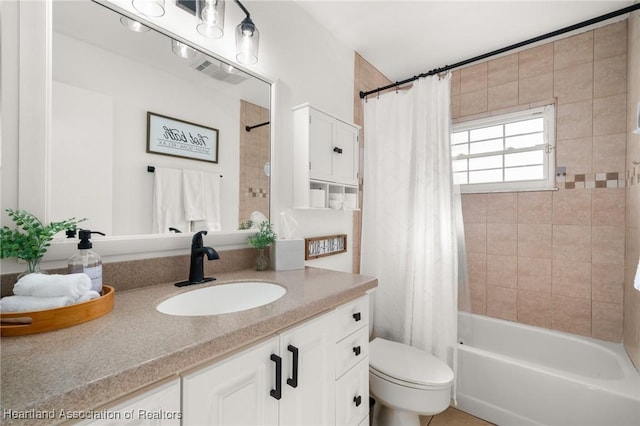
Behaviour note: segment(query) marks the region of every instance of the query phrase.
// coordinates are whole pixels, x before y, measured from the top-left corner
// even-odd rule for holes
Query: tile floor
[[[492,426],[493,424],[478,418],[450,406],[446,411],[434,416],[424,416],[420,417],[421,422],[421,426]]]

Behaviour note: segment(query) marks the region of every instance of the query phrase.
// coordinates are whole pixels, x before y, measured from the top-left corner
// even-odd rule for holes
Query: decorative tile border
[[[257,198],[264,198],[268,197],[268,189],[248,187],[248,194],[250,197]]]
[[[578,189],[623,188],[631,184],[629,178],[623,179],[623,173],[615,172],[590,173],[576,174],[566,174],[566,167],[556,167],[556,183],[560,189]]]

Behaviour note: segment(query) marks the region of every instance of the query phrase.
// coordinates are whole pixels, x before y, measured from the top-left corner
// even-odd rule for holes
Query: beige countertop
[[[181,372],[234,351],[357,297],[377,285],[377,279],[366,276],[307,267],[303,270],[258,272],[251,270],[217,274],[217,282],[180,288],[169,283],[120,292],[116,291],[113,312],[92,321],[62,330],[20,337],[4,337],[0,339],[0,424],[50,424],[54,421],[12,419],[7,409],[16,414],[28,412],[77,411],[93,409],[145,386],[172,376],[177,377]],[[286,295],[271,304],[241,312],[210,316],[184,317],[162,314],[155,309],[157,304],[174,295],[194,289],[239,280],[258,280],[274,282],[287,288]]]

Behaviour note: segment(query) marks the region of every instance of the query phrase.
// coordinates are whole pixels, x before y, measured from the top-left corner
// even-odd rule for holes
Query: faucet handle
[[[203,235],[207,235],[207,230],[202,230],[204,231],[199,231],[194,234],[192,240],[192,246],[196,248],[199,248],[203,247]]]

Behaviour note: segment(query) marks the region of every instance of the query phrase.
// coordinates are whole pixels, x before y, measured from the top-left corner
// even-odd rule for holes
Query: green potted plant
[[[77,219],[73,218],[58,222],[52,222],[45,226],[35,215],[23,210],[6,209],[8,215],[18,227],[11,229],[5,225],[0,230],[0,258],[9,258],[13,257],[24,260],[27,264],[27,269],[24,273],[40,272],[39,263],[50,245],[53,238],[58,232],[70,230],[77,230],[77,224],[87,219]]]
[[[260,271],[266,270],[269,263],[269,259],[266,255],[264,249],[270,245],[276,240],[277,236],[272,229],[271,225],[268,221],[264,221],[259,225],[259,229],[256,234],[249,236],[248,241],[249,245],[257,249],[258,249],[258,256],[256,262],[256,269]]]

